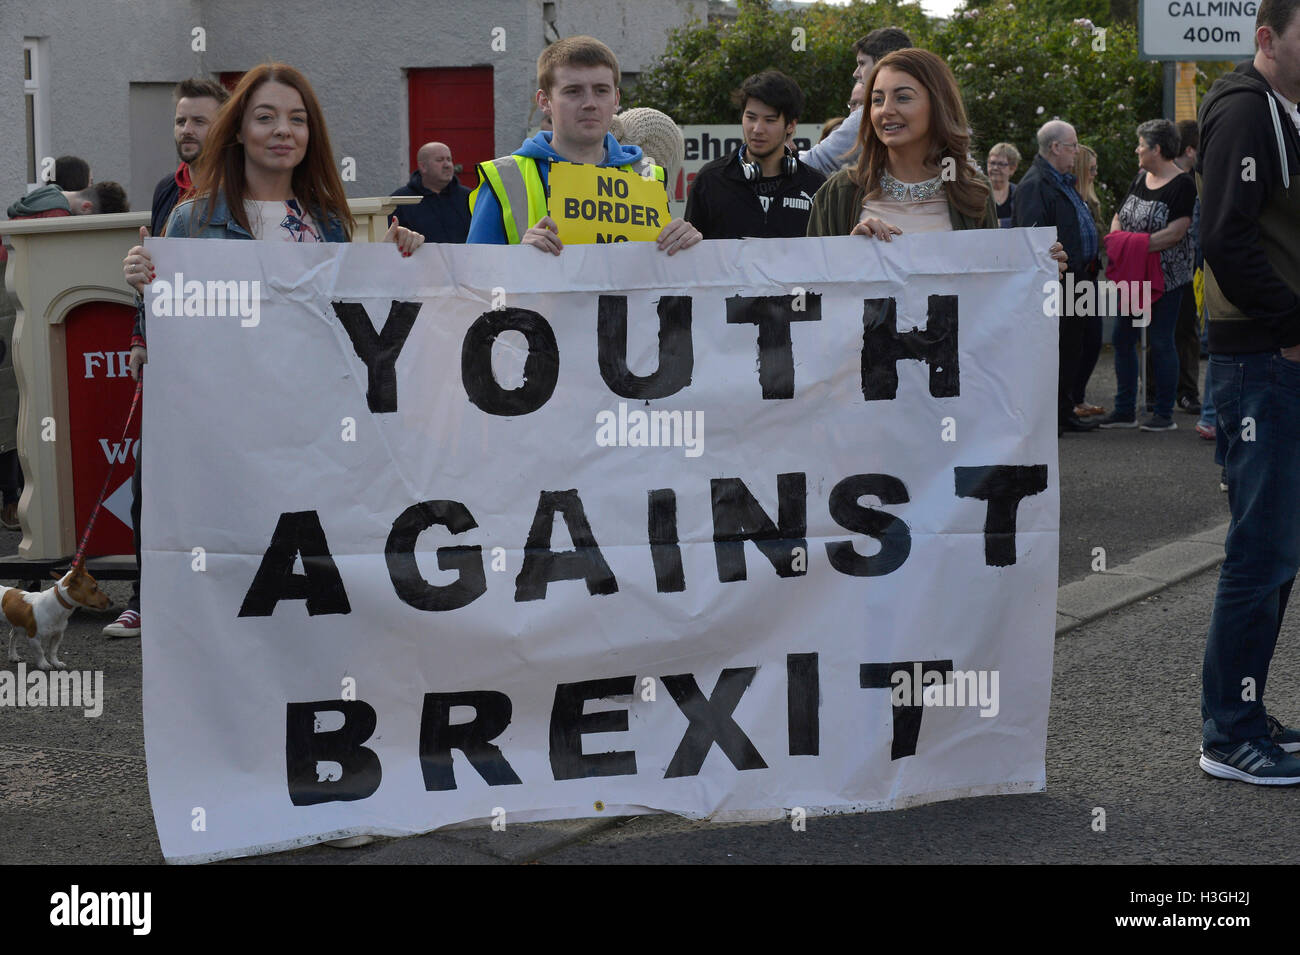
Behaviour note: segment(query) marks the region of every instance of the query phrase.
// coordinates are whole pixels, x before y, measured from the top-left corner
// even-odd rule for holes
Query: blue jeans
[[[1185,284],[1163,294],[1155,303],[1151,311],[1151,321],[1147,331],[1156,388],[1154,415],[1171,418],[1175,397],[1179,367],[1174,338],[1182,294],[1190,287]],[[1120,316],[1116,320],[1113,339],[1117,385],[1114,413],[1131,417],[1135,412],[1138,370],[1137,346],[1140,341],[1141,330],[1133,327],[1132,319]]]
[[[1202,392],[1202,408],[1199,423],[1212,427],[1216,426],[1217,417],[1213,394],[1212,376],[1214,367],[1211,361],[1206,363],[1205,383]]]
[[[1211,375],[1214,367],[1212,362],[1206,361],[1205,382],[1201,392],[1202,396],[1202,409],[1199,423],[1211,427],[1216,426],[1216,410],[1214,401]],[[1201,334],[1201,344],[1208,351],[1208,322],[1205,322]]]
[[[1268,735],[1263,699],[1268,670],[1293,583],[1300,566],[1300,390],[1300,365],[1274,354],[1211,355],[1220,447],[1225,449],[1231,519],[1204,657],[1202,705],[1204,743],[1222,746]]]

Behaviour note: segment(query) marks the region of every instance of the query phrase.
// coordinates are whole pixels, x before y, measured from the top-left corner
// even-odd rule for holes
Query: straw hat
[[[684,157],[684,141],[682,131],[668,115],[651,108],[633,108],[614,115],[610,130],[620,144],[640,146],[645,156],[664,168],[667,185],[671,191]]]

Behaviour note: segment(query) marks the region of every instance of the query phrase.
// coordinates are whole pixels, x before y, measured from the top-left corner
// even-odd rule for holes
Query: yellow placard
[[[564,244],[592,244],[614,242],[655,240],[669,220],[666,189],[657,179],[645,179],[628,167],[599,167],[595,165],[551,162],[549,174],[549,208],[551,218],[556,222],[560,239]]]

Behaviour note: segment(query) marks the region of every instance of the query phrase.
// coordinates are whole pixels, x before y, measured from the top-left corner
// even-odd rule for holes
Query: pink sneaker
[[[141,615],[136,611],[127,609],[114,622],[103,629],[103,634],[111,638],[139,637],[141,633]]]
[[[1212,441],[1217,439],[1217,431],[1216,426],[1198,422],[1195,426],[1195,430],[1203,439]]]

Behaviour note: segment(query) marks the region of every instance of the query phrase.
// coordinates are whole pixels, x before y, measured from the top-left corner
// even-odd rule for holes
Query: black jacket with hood
[[[1205,294],[1209,318],[1209,350],[1219,354],[1265,352],[1300,344],[1300,134],[1266,81],[1249,60],[1214,83],[1199,109],[1200,145],[1196,167],[1201,203],[1200,233],[1205,259]]]

